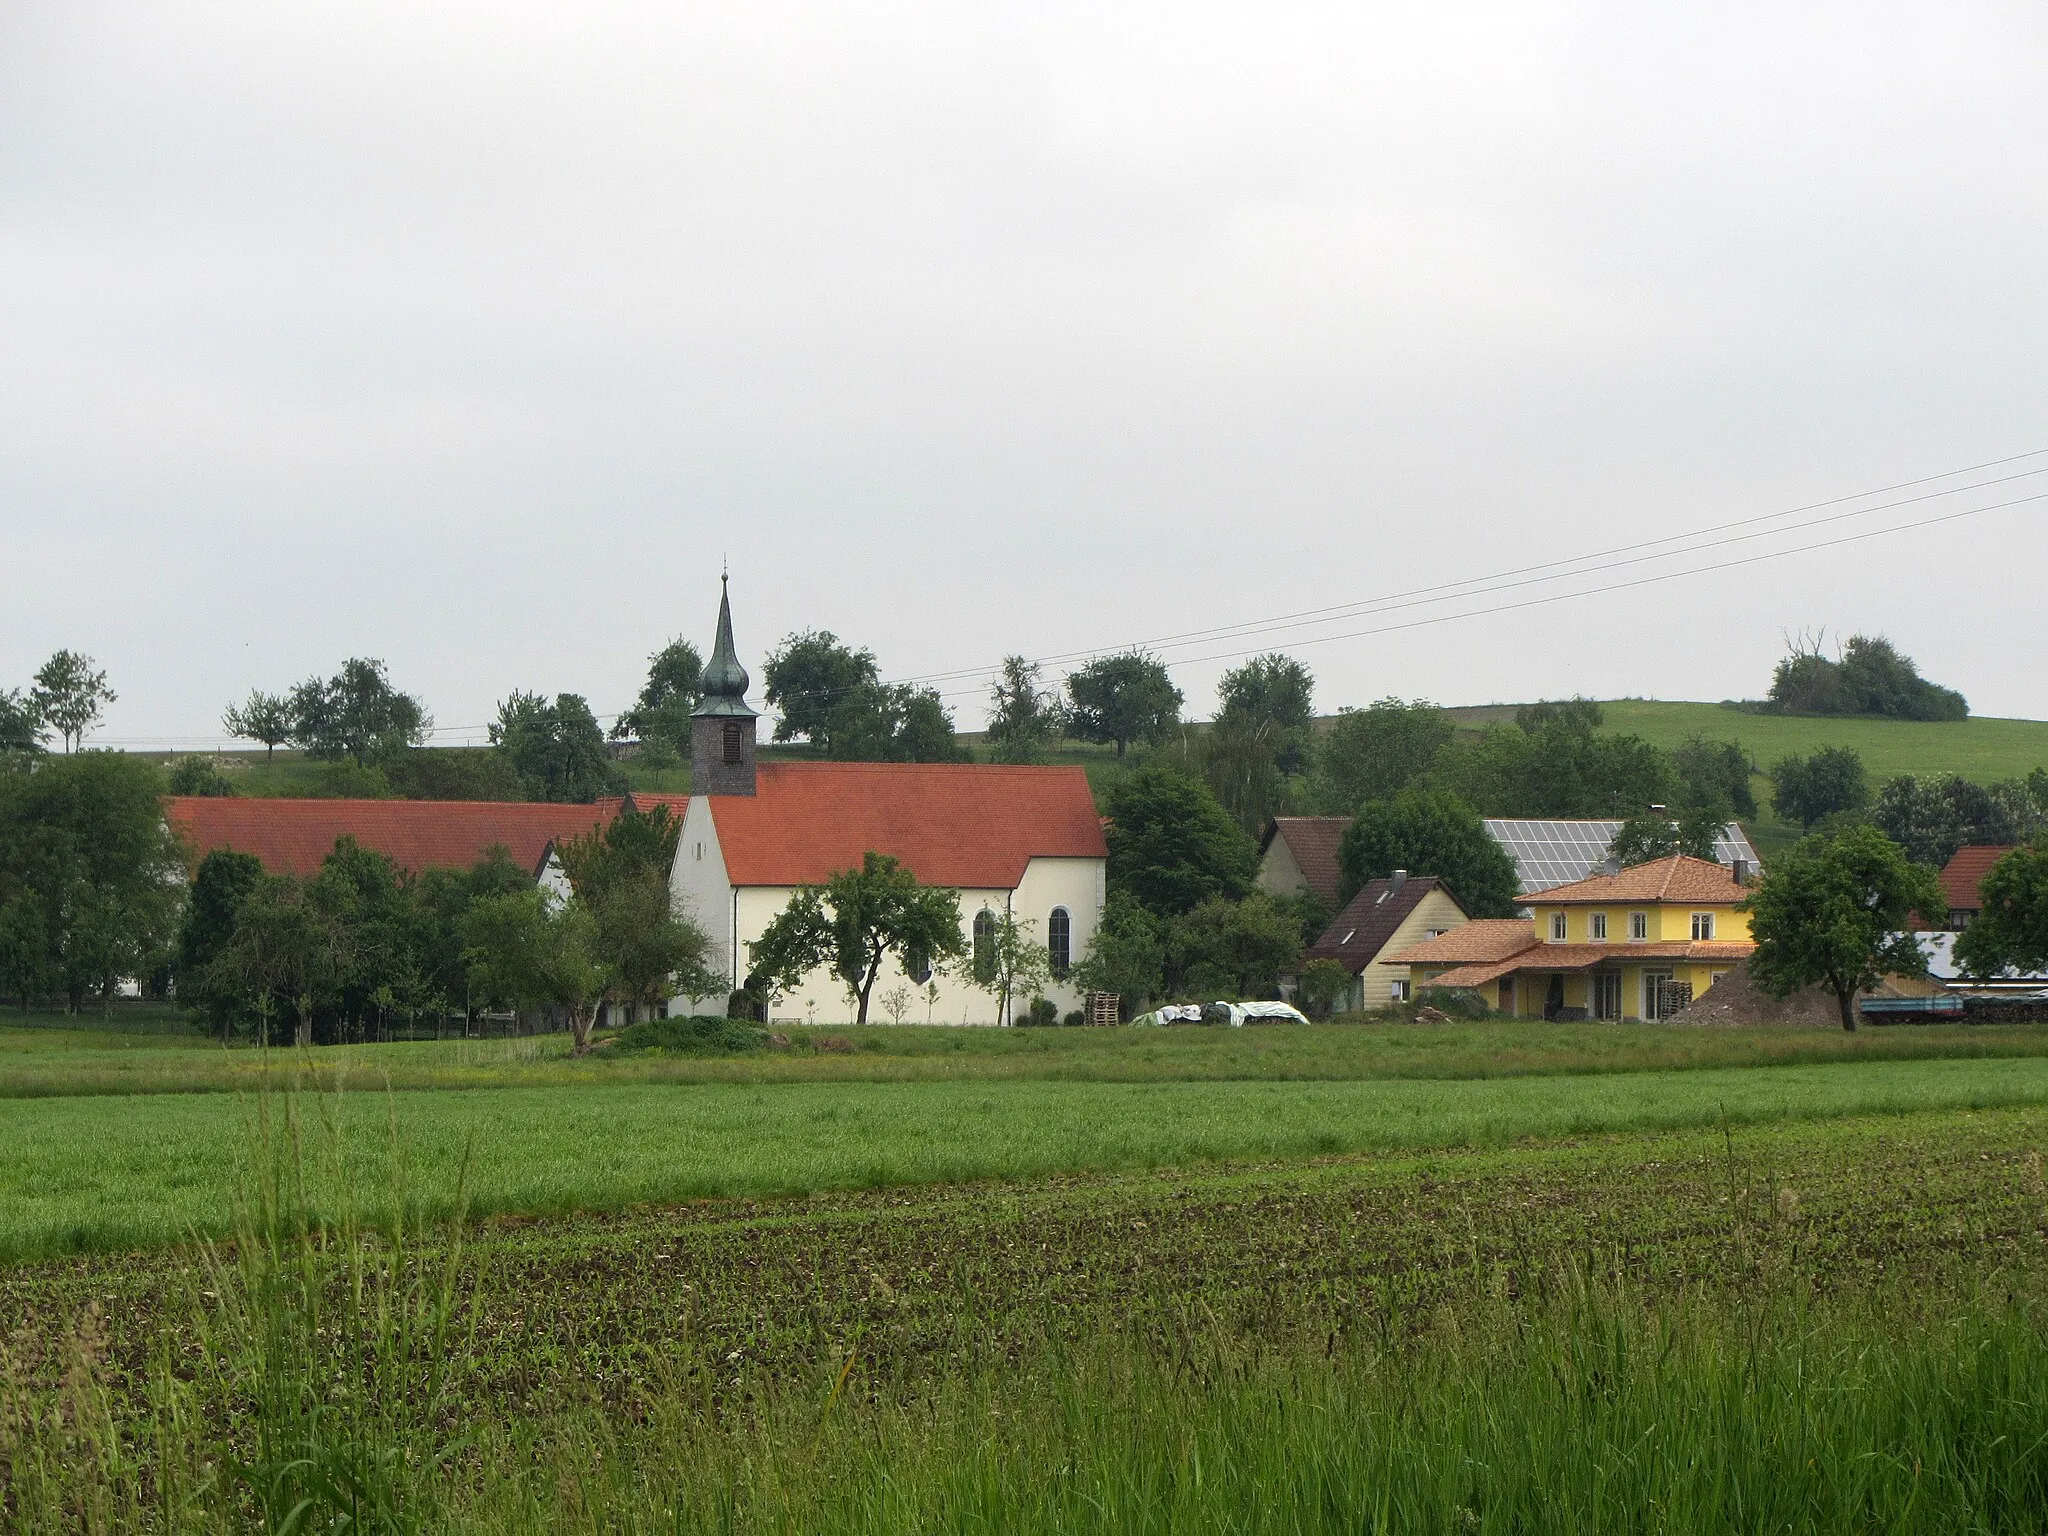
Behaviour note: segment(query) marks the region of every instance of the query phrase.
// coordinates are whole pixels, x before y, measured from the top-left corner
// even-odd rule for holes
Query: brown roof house
[[[1929,923],[1925,926],[1960,931],[1980,914],[1983,906],[1980,883],[1998,861],[2013,849],[2008,845],[1968,845],[1958,849],[1941,871],[1939,877],[1948,901],[1949,910],[1946,921]]]
[[[1338,852],[1343,832],[1351,825],[1352,817],[1278,817],[1269,826],[1261,843],[1261,858],[1256,879],[1257,886],[1277,896],[1289,897],[1312,891],[1330,911],[1338,906],[1339,881]]]
[[[1318,940],[1303,953],[1303,964],[1320,959],[1335,960],[1353,976],[1349,992],[1337,1000],[1337,1010],[1348,1012],[1382,1008],[1409,998],[1411,981],[1407,964],[1393,965],[1385,959],[1414,946],[1464,928],[1470,921],[1447,887],[1433,875],[1410,876],[1399,869],[1391,877],[1370,880],[1343,909]],[[1284,989],[1291,993],[1298,976]]]

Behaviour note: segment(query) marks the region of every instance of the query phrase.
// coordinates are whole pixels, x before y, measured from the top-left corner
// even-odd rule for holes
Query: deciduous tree
[[[1623,868],[1678,854],[1705,860],[1716,859],[1718,841],[1726,827],[1726,815],[1722,806],[1691,807],[1674,816],[1666,812],[1655,812],[1625,819],[1611,842],[1608,852]]]
[[[1781,998],[1806,985],[1824,984],[1835,994],[1843,1030],[1856,1029],[1855,997],[1889,974],[1923,976],[1926,960],[1910,928],[1915,911],[1935,919],[1946,912],[1946,900],[1934,871],[1910,861],[1901,849],[1872,826],[1851,828],[1835,838],[1809,837],[1774,861],[1760,888],[1744,901],[1757,947],[1749,959],[1750,976],[1764,989]]]
[[[0,689],[0,755],[40,753],[43,749],[42,739],[46,731],[32,696],[25,697],[19,692]]]
[[[794,990],[809,972],[828,962],[856,1006],[857,1022],[866,1023],[871,990],[885,960],[894,955],[903,971],[914,980],[931,975],[965,953],[957,893],[944,888],[923,886],[894,857],[869,851],[860,869],[835,872],[824,887],[802,889],[749,947],[754,972],[772,993]]]
[[[35,773],[0,774],[0,906],[27,894],[35,899],[16,908],[18,926],[32,915],[42,923],[41,958],[29,968],[77,1008],[90,992],[109,997],[120,979],[146,979],[167,965],[175,942],[185,888],[183,854],[161,811],[162,780],[153,764],[124,754],[92,752],[43,763]]]
[[[1084,741],[1115,744],[1117,756],[1122,759],[1132,743],[1162,741],[1178,722],[1183,695],[1172,683],[1165,667],[1147,653],[1135,651],[1094,660],[1067,676],[1066,686],[1070,702],[1067,715],[1069,733]]]
[[[1904,849],[1910,859],[1941,866],[1961,847],[1971,844],[2012,844],[2021,840],[2028,828],[2014,812],[2025,808],[2008,805],[1983,787],[1951,773],[1921,776],[1901,775],[1885,781],[1870,809],[1870,822]]]
[[[702,658],[692,644],[678,637],[650,658],[649,673],[632,708],[620,715],[611,733],[615,739],[634,738],[646,744],[659,740],[679,755],[687,755],[691,748],[692,714],[701,699]]]
[[[106,673],[95,666],[91,657],[68,650],[59,650],[36,673],[30,696],[37,720],[58,733],[67,753],[73,752],[102,718],[106,704],[116,701],[116,694],[107,686]]]
[[[475,901],[460,922],[472,993],[478,996],[500,998],[520,1006],[562,1008],[569,1019],[574,1055],[588,1052],[598,1006],[616,979],[602,956],[597,922],[586,904],[574,897],[557,905],[537,885]]]
[[[1306,773],[1311,751],[1310,733],[1313,722],[1313,676],[1306,666],[1292,658],[1276,653],[1255,657],[1226,672],[1219,683],[1219,725],[1237,724],[1255,729],[1271,746],[1276,766],[1285,776]]]
[[[996,912],[991,908],[985,910],[992,921],[977,924],[974,942],[974,977],[977,984],[997,1001],[999,1023],[1010,1022],[1014,1000],[1040,995],[1052,981],[1050,958],[1046,945],[1035,937],[1035,920],[1017,918],[1012,911]]]
[[[1061,713],[1057,693],[1041,687],[1041,667],[1018,654],[1004,658],[1001,675],[992,686],[989,718],[985,734],[997,763],[1028,764],[1044,762],[1048,750],[1061,732]]]
[[[1470,917],[1504,917],[1512,915],[1518,902],[1519,884],[1513,860],[1486,831],[1481,818],[1459,798],[1444,792],[1410,788],[1391,800],[1367,803],[1344,834],[1339,846],[1340,902],[1348,902],[1368,880],[1390,876],[1397,869],[1438,876]]]
[[[333,999],[349,962],[350,936],[336,916],[313,899],[306,883],[284,874],[265,874],[250,888],[238,907],[233,938],[209,965],[205,986],[209,994],[242,997],[266,1022],[280,1003],[289,1010],[294,1023],[294,1044],[302,1049],[312,1046],[315,1006]]]
[[[266,762],[273,760],[275,747],[293,739],[295,717],[291,700],[282,695],[267,694],[259,690],[253,690],[241,705],[230,705],[224,713],[222,724],[225,731],[235,738],[260,742],[266,746]]]
[[[176,995],[183,1005],[203,1012],[224,1039],[230,1034],[243,1002],[238,988],[215,992],[212,983],[218,979],[211,968],[233,939],[241,907],[263,876],[262,863],[255,855],[216,847],[201,861],[190,891],[180,931],[175,975]]]
[[[1240,901],[1210,898],[1175,920],[1167,932],[1164,981],[1168,994],[1244,999],[1277,998],[1279,977],[1297,965],[1303,946],[1294,916],[1264,891],[1253,890]]]
[[[563,842],[559,855],[577,896],[589,907],[595,921],[597,947],[613,978],[608,1000],[633,1008],[650,1008],[672,996],[709,997],[719,984],[706,965],[709,937],[690,916],[677,912],[668,881],[682,824],[663,805],[649,811],[625,810],[602,829]]]
[[[1831,746],[1818,749],[1811,756],[1789,755],[1776,764],[1770,773],[1774,784],[1773,805],[1781,817],[1799,821],[1806,830],[1829,814],[1859,809],[1869,802],[1868,780],[1860,756],[1853,748]]]
[[[1353,815],[1368,801],[1389,799],[1417,782],[1431,767],[1442,750],[1454,739],[1455,731],[1450,716],[1434,704],[1422,699],[1407,701],[1388,696],[1363,709],[1343,709],[1317,746],[1312,799],[1327,813]]]
[[[1101,807],[1107,820],[1108,880],[1112,890],[1127,892],[1156,917],[1174,917],[1214,897],[1236,899],[1250,889],[1257,863],[1256,846],[1244,830],[1235,824],[1205,785],[1182,774],[1146,766],[1120,777],[1106,791]]]
[[[601,730],[585,698],[564,692],[551,701],[540,695],[516,691],[500,704],[498,719],[490,727],[490,739],[514,769],[529,801],[587,803],[619,785],[620,779]]]
[[[1164,960],[1162,925],[1127,891],[1111,890],[1090,948],[1070,972],[1074,984],[1085,993],[1114,993],[1120,998],[1124,1019],[1135,1017],[1161,992]]]
[[[311,757],[326,760],[350,759],[359,765],[368,765],[426,741],[431,722],[420,700],[393,687],[382,660],[351,657],[332,679],[309,678],[295,687],[288,698],[292,718],[291,741]]]

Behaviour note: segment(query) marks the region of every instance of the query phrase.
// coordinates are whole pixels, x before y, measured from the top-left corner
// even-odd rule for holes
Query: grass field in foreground
[[[835,1197],[788,1206],[704,1205],[473,1230],[448,1326],[408,1277],[435,1264],[370,1259],[365,1305],[349,1309],[341,1269],[365,1248],[249,1244],[245,1268],[193,1278],[191,1254],[104,1255],[0,1271],[0,1428],[14,1483],[0,1486],[0,1523],[15,1529],[249,1530],[265,1501],[307,1499],[320,1529],[366,1494],[402,1513],[396,1529],[529,1530],[1332,1532],[2037,1531],[2048,1496],[2048,1333],[2042,1329],[2045,1113],[2020,1109],[1819,1121],[1273,1167]],[[147,1369],[159,1348],[179,1362],[177,1385]]]
[[[1290,1159],[1382,1149],[1504,1144],[1518,1139],[1934,1109],[2048,1103],[2048,1059],[1863,1062],[1757,1069],[1448,1081],[1156,1083],[1002,1082],[566,1087],[341,1096],[303,1103],[305,1113],[334,1115],[358,1178],[377,1178],[391,1120],[409,1151],[412,1196],[430,1211],[448,1210],[465,1147],[474,1147],[471,1200],[480,1213],[550,1213],[712,1197],[760,1196],[1047,1175],[1070,1171]],[[215,1094],[0,1100],[0,1257],[161,1244],[225,1229],[250,1109]]]
[[[1043,1080],[1112,1082],[1451,1079],[1946,1058],[2048,1057],[2048,1025],[1944,1026],[1867,1029],[1856,1034],[1797,1027],[1736,1029],[1498,1020],[1466,1024],[1372,1024],[1230,1029],[1000,1030],[918,1026],[788,1030],[794,1048],[716,1057],[595,1054],[573,1059],[566,1036],[323,1047],[307,1053],[221,1046],[193,1032],[171,1035],[0,1026],[0,1098],[252,1090],[264,1082],[369,1090],[702,1082],[713,1083]]]

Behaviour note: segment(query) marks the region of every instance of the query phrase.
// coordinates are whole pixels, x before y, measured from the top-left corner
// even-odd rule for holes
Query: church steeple
[[[703,696],[692,718],[692,789],[695,794],[753,796],[756,788],[756,712],[744,700],[750,677],[738,659],[733,638],[726,578],[722,573],[720,606],[713,654],[701,677]]]

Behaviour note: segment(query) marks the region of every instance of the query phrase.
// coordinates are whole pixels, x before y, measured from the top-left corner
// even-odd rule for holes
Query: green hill
[[[1740,741],[1762,770],[1788,754],[1807,754],[1822,746],[1847,746],[1859,751],[1874,783],[1896,775],[1952,772],[1983,783],[2026,775],[2033,767],[2048,766],[2048,721],[1977,717],[1958,722],[1923,723],[1860,717],[1812,717],[1753,714],[1732,706],[1708,703],[1627,699],[1601,702],[1604,731],[1639,735],[1661,748],[1674,748],[1696,733],[1710,739]],[[1512,720],[1517,705],[1451,709],[1450,713],[1463,725],[1477,726],[1492,720]]]

